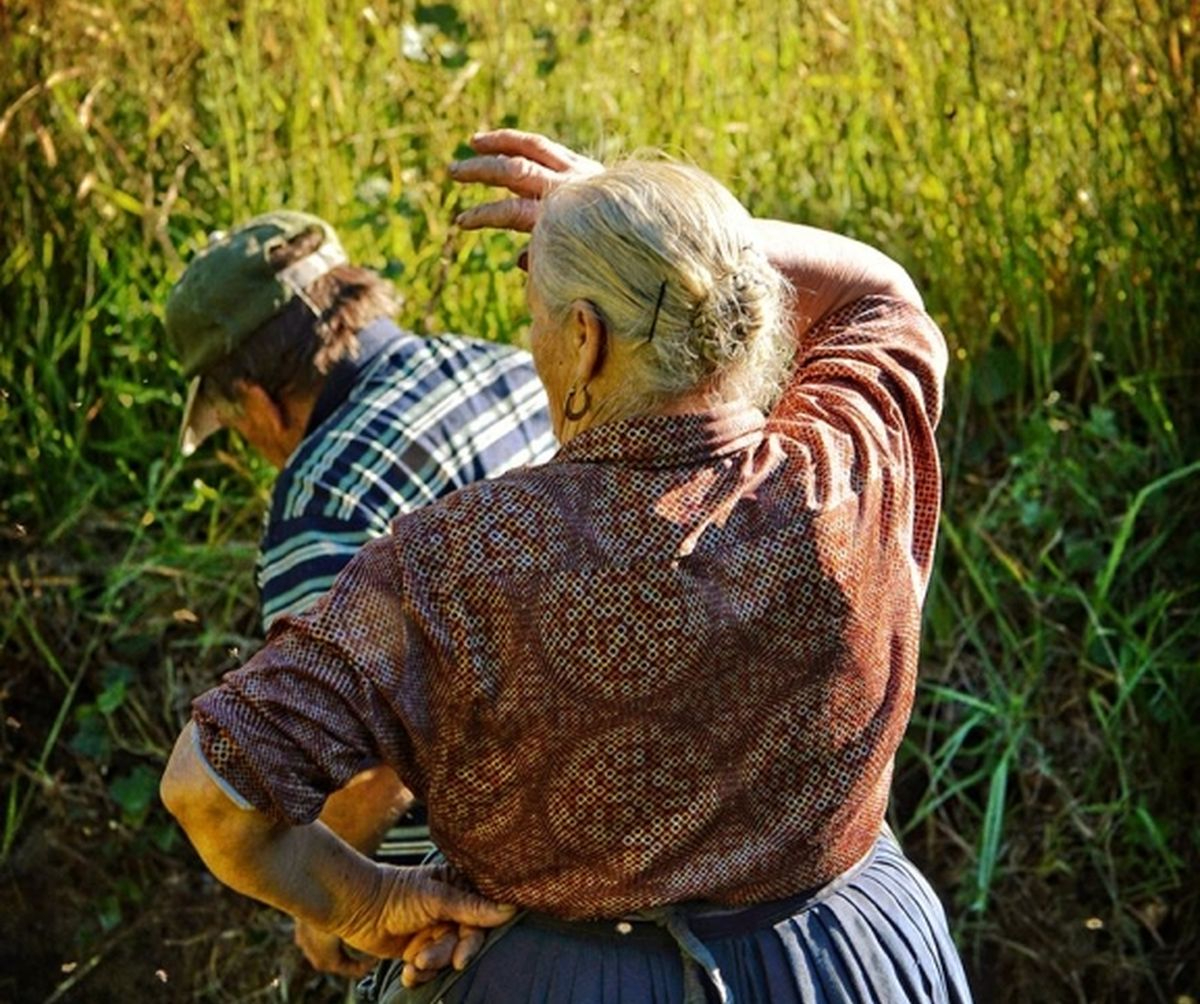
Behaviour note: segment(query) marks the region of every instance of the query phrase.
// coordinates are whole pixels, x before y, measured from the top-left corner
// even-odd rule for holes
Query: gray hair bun
[[[754,243],[753,222],[742,205],[713,178],[694,168],[669,161],[627,161],[588,179],[562,186],[548,197],[533,236],[531,282],[552,317],[565,318],[573,301],[586,300],[596,307],[613,335],[645,346],[628,359],[627,401],[621,413],[637,413],[689,393],[701,392],[721,400],[743,399],[767,408],[787,372],[794,346],[786,324],[788,286]]]
[[[747,346],[764,326],[775,321],[773,308],[777,299],[777,275],[761,253],[751,247],[743,247],[736,262],[729,269],[716,272],[707,291],[698,298],[691,315],[692,325],[697,341],[697,354],[715,369],[737,360],[745,354]]]

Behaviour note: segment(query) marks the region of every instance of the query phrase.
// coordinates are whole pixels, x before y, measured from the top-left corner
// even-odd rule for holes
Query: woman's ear
[[[573,302],[571,309],[571,334],[576,352],[576,361],[573,385],[584,387],[598,376],[606,361],[608,336],[606,325],[596,306],[591,301],[580,299]]]

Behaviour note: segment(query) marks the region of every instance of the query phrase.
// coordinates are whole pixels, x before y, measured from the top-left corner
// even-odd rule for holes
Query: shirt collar
[[[704,412],[675,415],[654,415],[607,423],[587,429],[562,447],[554,459],[560,462],[618,461],[639,466],[676,466],[708,460],[755,446],[762,438],[766,419],[759,410],[745,403],[731,403]]]
[[[385,349],[398,340],[411,336],[385,317],[372,322],[357,333],[357,351],[352,357],[348,355],[339,360],[327,375],[311,414],[305,432],[305,437],[313,433],[346,399],[360,375]]]

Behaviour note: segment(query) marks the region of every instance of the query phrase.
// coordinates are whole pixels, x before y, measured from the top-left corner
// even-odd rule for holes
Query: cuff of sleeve
[[[252,811],[256,808],[223,778],[210,763],[204,752],[200,737],[200,730],[197,728],[192,730],[192,740],[195,753],[206,772],[213,781],[221,790],[239,809]]]

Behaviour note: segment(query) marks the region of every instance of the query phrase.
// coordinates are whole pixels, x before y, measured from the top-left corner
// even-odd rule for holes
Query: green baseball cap
[[[204,369],[228,355],[297,296],[308,303],[303,293],[317,279],[348,260],[332,226],[317,217],[294,211],[277,211],[252,218],[228,233],[214,235],[209,244],[192,260],[167,297],[165,323],[167,339],[180,362],[185,375],[191,378],[181,433],[181,447],[186,456],[221,424],[202,387]],[[317,250],[277,272],[269,259],[274,249],[315,228],[325,236]]]

